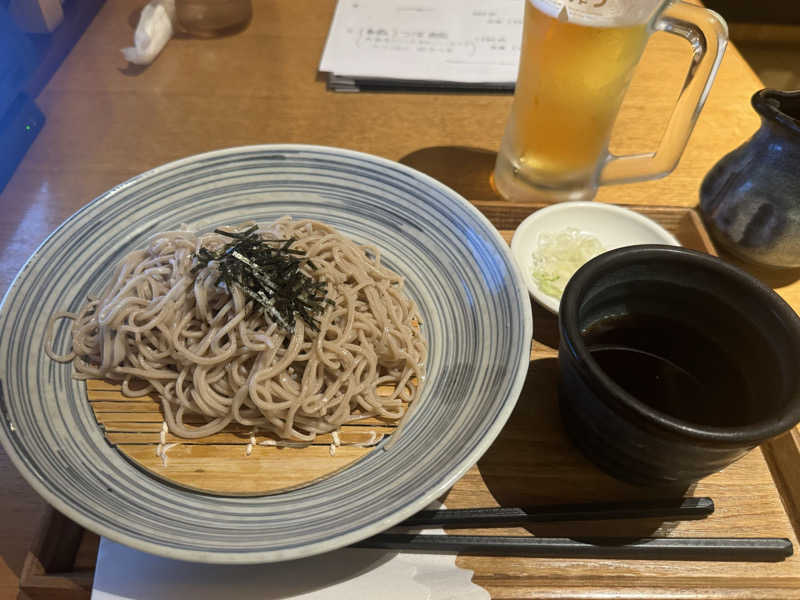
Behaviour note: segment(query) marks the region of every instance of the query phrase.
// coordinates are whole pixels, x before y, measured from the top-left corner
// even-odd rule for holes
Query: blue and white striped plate
[[[269,145],[228,149],[187,158],[144,173],[100,196],[66,221],[38,249],[16,277],[0,308],[0,441],[26,480],[55,508],[90,530],[137,549],[173,558],[210,563],[252,563],[292,559],[336,549],[373,535],[412,515],[447,490],[485,452],[506,422],[521,390],[529,362],[532,320],[527,290],[506,245],[494,227],[462,197],[426,175],[384,159],[341,149],[294,145]],[[267,222],[284,215],[325,221],[356,240],[380,245],[386,265],[406,276],[408,292],[418,303],[429,345],[428,376],[420,407],[391,451],[378,448],[347,469],[302,488],[275,495],[256,497],[218,497],[168,485],[135,467],[106,442],[89,405],[84,384],[71,378],[71,366],[50,361],[42,351],[46,325],[53,312],[75,308],[106,284],[116,262],[153,233],[186,223],[202,230],[246,220]]]

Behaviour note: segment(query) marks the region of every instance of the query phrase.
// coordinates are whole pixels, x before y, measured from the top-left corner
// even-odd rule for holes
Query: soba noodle
[[[54,316],[45,346],[52,359],[73,362],[77,378],[104,378],[121,383],[123,394],[136,397],[154,392],[161,402],[165,421],[173,434],[187,439],[209,436],[234,423],[275,434],[278,438],[308,442],[351,421],[371,417],[393,420],[403,417],[405,403],[414,403],[420,395],[427,349],[416,307],[403,291],[403,278],[382,265],[378,248],[358,245],[325,224],[283,218],[260,230],[263,238],[296,239],[292,247],[304,251],[318,269],[302,268],[310,278],[327,282],[327,297],[333,301],[318,318],[318,333],[299,317],[291,334],[269,319],[238,286],[221,283],[215,263],[199,266],[195,254],[201,246],[213,251],[231,241],[218,233],[199,235],[181,230],[153,235],[145,249],[131,252],[118,266],[111,284],[100,297],[90,299],[77,314],[61,313]],[[61,318],[72,319],[72,348],[69,354],[58,355],[52,350],[54,323]],[[186,421],[197,421],[198,414],[205,423],[195,426]]]

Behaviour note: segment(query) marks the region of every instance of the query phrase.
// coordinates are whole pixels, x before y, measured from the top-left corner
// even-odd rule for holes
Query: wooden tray
[[[457,565],[474,571],[474,582],[489,590],[493,598],[800,598],[800,550],[792,524],[798,522],[795,503],[784,499],[800,481],[786,476],[796,456],[780,454],[793,439],[789,434],[754,451],[726,469],[682,491],[687,495],[707,495],[714,499],[717,511],[710,517],[699,521],[667,522],[656,520],[547,524],[492,532],[513,535],[593,536],[597,535],[731,537],[764,536],[789,538],[795,544],[796,554],[779,563],[539,559],[459,556]],[[530,373],[515,410],[499,437],[478,463],[442,499],[451,508],[530,505],[603,500],[629,500],[660,496],[664,493],[630,486],[606,476],[583,458],[564,437],[556,408],[558,330],[555,316],[534,304],[534,338]],[[51,511],[43,522],[40,538],[28,555],[19,586],[30,598],[87,599],[91,588],[91,570],[98,543],[98,537]],[[663,224],[684,246],[716,254],[695,210],[665,207],[631,207]],[[474,203],[500,228],[507,241],[520,221],[542,205],[487,201]]]

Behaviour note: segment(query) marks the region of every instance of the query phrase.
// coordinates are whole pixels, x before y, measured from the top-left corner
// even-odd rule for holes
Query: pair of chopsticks
[[[357,543],[355,547],[393,550],[502,556],[565,558],[615,558],[661,560],[746,561],[780,561],[794,553],[791,541],[785,538],[625,538],[608,537],[583,539],[517,536],[441,535],[405,533],[383,533]],[[681,520],[702,518],[714,512],[714,503],[710,497],[698,497],[675,500],[623,503],[604,503],[546,506],[526,508],[497,508],[424,510],[403,522],[397,527],[439,527],[464,528],[509,527],[544,522],[655,518]]]

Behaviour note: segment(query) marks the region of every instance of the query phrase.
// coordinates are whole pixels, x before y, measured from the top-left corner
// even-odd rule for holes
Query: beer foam
[[[647,23],[663,2],[663,0],[527,0],[539,11],[559,21],[594,27],[612,27],[627,26]]]

